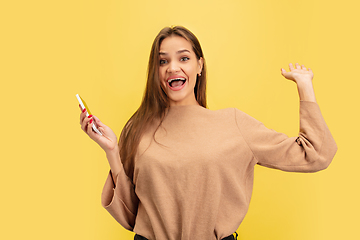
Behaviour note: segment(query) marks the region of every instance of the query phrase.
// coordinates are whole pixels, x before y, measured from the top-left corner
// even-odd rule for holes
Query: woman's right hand
[[[82,130],[93,140],[107,153],[109,153],[114,151],[118,151],[117,138],[114,132],[107,126],[100,121],[96,116],[90,115],[86,118],[86,109],[84,109],[84,110],[80,115],[80,122]],[[92,125],[95,123],[92,121],[95,121],[98,127],[99,131],[103,134],[102,136],[92,130]]]

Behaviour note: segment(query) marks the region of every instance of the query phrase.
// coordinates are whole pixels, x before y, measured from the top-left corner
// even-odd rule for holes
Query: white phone
[[[91,113],[88,107],[85,102],[79,95],[80,94],[76,94],[76,96],[80,105],[81,109],[82,110],[86,108],[87,112],[86,113],[86,117],[87,117],[92,114]],[[101,135],[103,134],[98,130],[96,122],[94,120],[92,127],[93,131]]]

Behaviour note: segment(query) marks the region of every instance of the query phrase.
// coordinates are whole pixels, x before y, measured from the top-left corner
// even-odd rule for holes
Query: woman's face
[[[160,65],[159,70],[160,81],[163,86],[170,101],[170,106],[181,105],[189,105],[198,104],[196,100],[194,90],[196,82],[197,74],[201,73],[203,62],[202,57],[198,60],[190,43],[185,39],[179,36],[171,36],[164,39],[160,45],[159,60]]]

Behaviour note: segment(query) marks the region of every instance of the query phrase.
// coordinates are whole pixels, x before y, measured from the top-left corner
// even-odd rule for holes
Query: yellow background
[[[145,83],[147,62],[152,41],[162,27],[181,24],[194,32],[201,42],[208,65],[208,103],[210,109],[237,107],[261,121],[268,127],[295,136],[298,130],[298,98],[295,84],[284,79],[279,72],[281,67],[287,68],[289,62],[298,62],[312,68],[315,74],[314,85],[319,106],[340,148],[328,170],[313,174],[288,173],[256,166],[255,172],[254,192],[249,211],[238,231],[241,239],[303,240],[358,239],[359,209],[359,112],[359,1],[353,0],[334,1],[316,0],[291,1],[283,0],[193,1],[122,1],[66,0],[58,1],[38,0],[28,1],[1,1],[0,6],[1,152],[0,180],[1,184],[0,225],[0,239],[132,239],[133,233],[125,231],[100,205],[100,195],[109,168],[103,151],[81,131],[79,124],[79,108],[74,94],[78,93],[84,98],[94,114],[119,134],[126,121],[139,106]]]

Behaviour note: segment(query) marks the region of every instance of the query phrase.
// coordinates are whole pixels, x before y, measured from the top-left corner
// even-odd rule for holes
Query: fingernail
[[[93,119],[91,119],[90,121],[90,125],[92,123]]]
[[[82,110],[83,114],[86,110],[86,108],[85,108]]]
[[[93,115],[89,115],[88,118],[91,118],[92,116]]]

